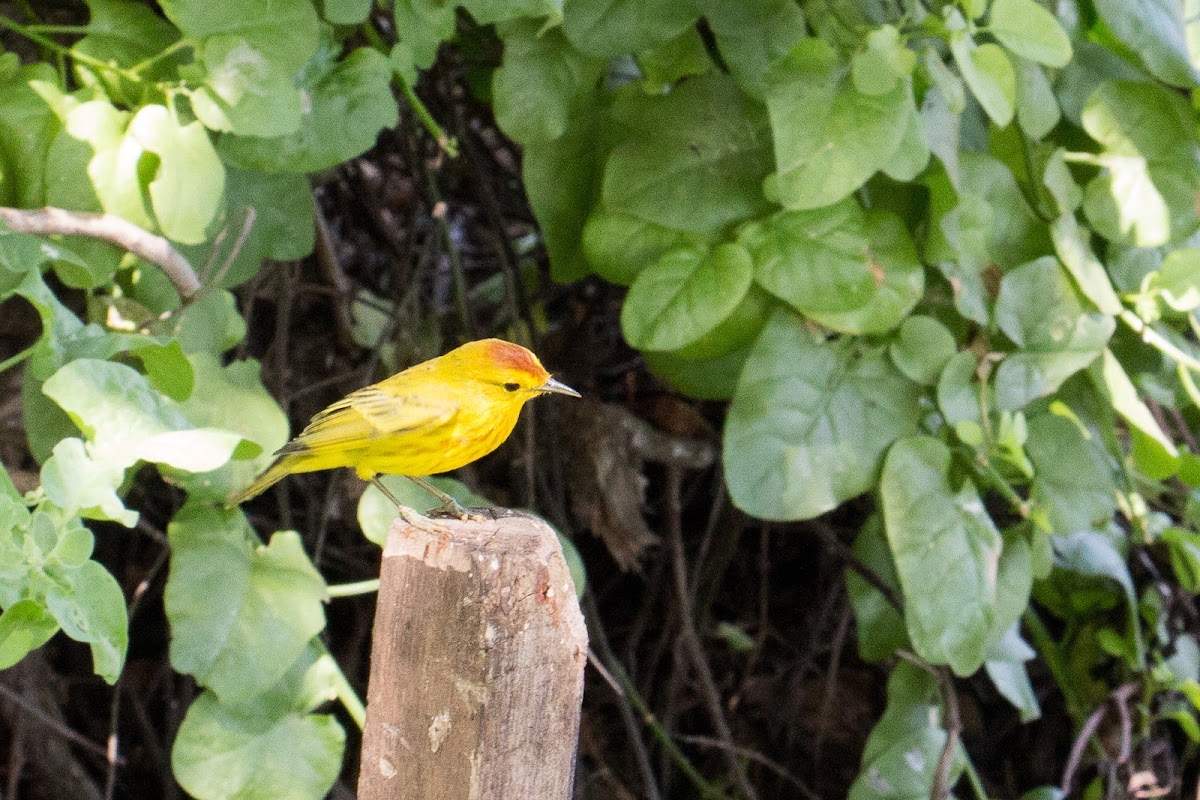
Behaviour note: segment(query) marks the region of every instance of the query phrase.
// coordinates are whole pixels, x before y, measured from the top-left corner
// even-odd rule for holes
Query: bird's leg
[[[412,508],[401,503],[391,491],[380,481],[377,475],[366,479],[395,504],[399,517],[413,527],[432,533],[441,533],[442,529],[437,527],[431,520]]]
[[[450,495],[442,491],[422,478],[414,476],[405,476],[438,499],[441,503],[439,510],[452,515],[461,520],[473,519],[472,515]]]

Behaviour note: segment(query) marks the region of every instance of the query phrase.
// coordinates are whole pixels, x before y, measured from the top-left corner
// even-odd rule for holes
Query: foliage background
[[[530,344],[586,401],[533,404],[511,443],[446,486],[483,502],[534,507],[560,530],[578,572],[594,650],[612,683],[590,672],[578,780],[580,797],[922,797],[1191,796],[1200,731],[1200,543],[1196,512],[1200,157],[1193,92],[1200,77],[1193,0],[1122,2],[583,0],[273,2],[97,1],[0,4],[0,205],[114,214],[170,241],[195,265],[199,288],[103,240],[5,231],[0,243],[0,722],[4,797],[343,797],[352,795],[373,608],[361,582],[375,575],[387,507],[343,474],[298,475],[240,511],[220,507],[309,416],[344,393],[468,339],[494,334]]]

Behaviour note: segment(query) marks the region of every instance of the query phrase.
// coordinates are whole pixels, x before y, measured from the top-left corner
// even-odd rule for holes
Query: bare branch
[[[185,301],[190,299],[200,291],[201,285],[189,261],[165,238],[149,232],[129,221],[114,215],[72,211],[51,207],[39,209],[21,209],[0,207],[0,219],[11,231],[39,235],[77,235],[104,240],[119,246],[162,269]]]

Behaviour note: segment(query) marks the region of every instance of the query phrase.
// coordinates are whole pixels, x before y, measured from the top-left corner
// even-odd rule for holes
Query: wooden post
[[[393,523],[384,551],[376,617],[358,793],[359,800],[570,800],[572,789],[588,639],[572,581],[555,534],[540,518],[511,513],[493,521],[434,520],[438,531],[423,530],[398,519]]]

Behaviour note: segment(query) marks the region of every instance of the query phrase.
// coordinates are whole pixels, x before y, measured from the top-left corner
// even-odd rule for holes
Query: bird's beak
[[[549,378],[543,385],[536,387],[535,391],[546,393],[555,393],[562,394],[578,398],[581,397],[580,393],[559,381],[553,378]]]

